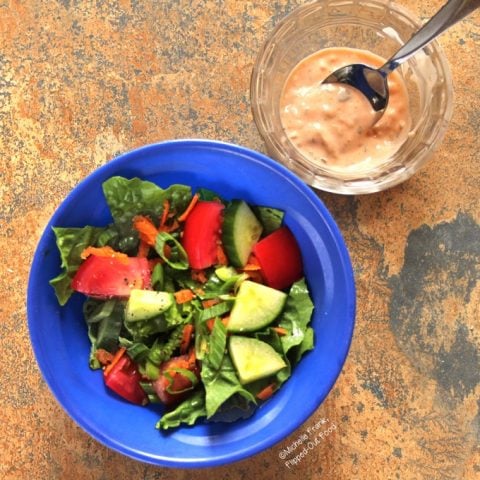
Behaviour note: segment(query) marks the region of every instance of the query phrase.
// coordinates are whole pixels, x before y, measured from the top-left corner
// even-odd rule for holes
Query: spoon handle
[[[451,26],[468,15],[476,9],[480,7],[480,0],[449,0],[436,14],[397,51],[379,70],[386,76],[392,71],[422,48]]]

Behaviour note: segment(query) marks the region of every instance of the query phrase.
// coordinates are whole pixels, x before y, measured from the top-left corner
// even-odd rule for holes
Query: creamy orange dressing
[[[303,60],[293,69],[284,86],[280,103],[280,116],[285,133],[298,150],[310,161],[334,169],[370,169],[380,164],[396,152],[407,138],[411,123],[407,92],[401,76],[395,71],[388,76],[388,83],[390,94],[388,105],[381,119],[374,125],[375,112],[364,96],[354,88],[339,84],[322,84],[323,80],[335,70],[349,64],[360,63],[375,67],[383,66],[385,60],[369,51],[346,48],[329,48],[317,52]]]

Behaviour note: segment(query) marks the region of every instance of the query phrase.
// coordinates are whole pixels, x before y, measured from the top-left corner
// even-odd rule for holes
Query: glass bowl
[[[308,160],[288,139],[282,126],[279,105],[283,86],[292,69],[303,59],[321,49],[332,47],[347,47],[368,50],[388,60],[422,25],[411,13],[392,2],[379,0],[321,0],[298,7],[278,24],[260,51],[253,69],[251,81],[251,102],[254,119],[258,129],[265,142],[269,155],[292,170],[313,187],[334,193],[357,194],[377,192],[396,185],[413,175],[427,160],[443,137],[452,114],[453,94],[451,75],[444,53],[435,40],[398,68],[407,88],[412,122],[407,139],[396,152],[379,165],[369,170],[335,170]]]

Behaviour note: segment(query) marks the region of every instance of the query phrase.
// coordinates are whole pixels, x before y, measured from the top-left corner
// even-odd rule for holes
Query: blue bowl
[[[289,435],[311,416],[326,397],[337,379],[346,358],[353,333],[355,312],[355,290],[352,269],[347,250],[337,226],[326,208],[310,188],[284,167],[263,155],[239,146],[219,142],[198,140],[177,140],[146,146],[122,155],[97,170],[80,183],[67,197],[54,214],[40,240],[33,260],[28,287],[28,321],[32,345],[41,371],[55,397],[69,415],[88,433],[106,446],[135,459],[160,466],[194,468],[221,465],[245,458],[265,450]],[[53,226],[105,225],[112,220],[102,193],[102,182],[114,175],[151,180],[164,188],[174,183],[188,184],[194,189],[202,187],[214,190],[227,199],[240,198],[252,203],[280,208],[286,212],[285,221],[298,240],[304,260],[305,272],[315,306],[312,322],[315,332],[315,348],[306,354],[285,385],[250,418],[232,423],[202,423],[165,433],[160,432],[154,427],[162,411],[160,406],[139,407],[123,401],[105,389],[100,371],[90,371],[88,364],[90,346],[82,313],[83,296],[75,294],[65,307],[59,307],[49,280],[59,274],[60,260],[52,230]]]

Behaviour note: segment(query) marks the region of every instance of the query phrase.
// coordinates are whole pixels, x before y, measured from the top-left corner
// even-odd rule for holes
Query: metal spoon
[[[480,6],[480,0],[450,0],[381,67],[376,69],[361,64],[353,64],[340,68],[326,78],[322,83],[342,83],[347,84],[359,90],[368,100],[377,114],[376,122],[380,118],[387,106],[389,97],[387,77],[391,72],[451,26],[462,19]]]

